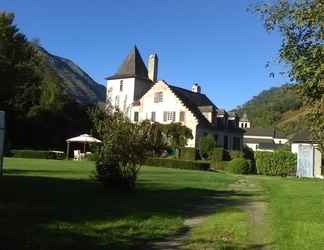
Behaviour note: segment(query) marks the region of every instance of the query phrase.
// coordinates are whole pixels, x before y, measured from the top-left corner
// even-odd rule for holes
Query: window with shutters
[[[120,83],[120,92],[124,91],[123,90],[123,80],[121,80]]]
[[[181,111],[179,116],[180,118],[180,122],[185,122],[185,112],[183,111]]]
[[[134,112],[134,121],[137,122],[139,121],[139,112]]]
[[[156,120],[156,112],[151,112],[151,121],[155,122]]]
[[[164,114],[164,120],[165,122],[169,121],[173,121],[173,122],[175,121],[176,113],[177,112],[171,111],[165,111]]]
[[[154,95],[154,103],[158,103],[163,102],[163,92],[156,92]]]
[[[115,99],[115,108],[119,108],[120,97],[118,96],[116,96]]]
[[[123,110],[124,111],[126,111],[127,107],[127,94],[124,99]]]

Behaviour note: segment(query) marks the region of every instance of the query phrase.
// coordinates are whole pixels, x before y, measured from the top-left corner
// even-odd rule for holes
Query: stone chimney
[[[158,72],[158,58],[157,54],[152,54],[149,56],[148,65],[148,78],[154,82],[158,81],[157,80]]]
[[[199,84],[197,83],[193,83],[192,90],[192,92],[199,93],[201,93],[201,88]]]

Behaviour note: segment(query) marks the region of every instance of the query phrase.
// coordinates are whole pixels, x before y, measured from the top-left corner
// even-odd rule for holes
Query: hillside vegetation
[[[234,110],[242,116],[245,112],[253,127],[274,127],[290,136],[294,135],[299,129],[306,129],[306,123],[304,118],[307,112],[307,108],[303,104],[302,100],[297,91],[296,86],[286,84],[279,87],[273,87],[268,90],[265,90],[241,106]]]
[[[34,42],[29,41],[14,23],[14,14],[0,11],[0,77],[1,81],[0,98],[0,110],[6,111],[7,130],[6,135],[6,148],[59,149],[63,149],[67,138],[90,132],[91,125],[88,113],[89,108],[105,100],[105,88],[94,81],[81,69],[70,60],[49,54],[46,50],[41,48]]]

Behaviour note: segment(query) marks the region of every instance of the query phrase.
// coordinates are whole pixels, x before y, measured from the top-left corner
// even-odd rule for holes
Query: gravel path
[[[267,208],[267,204],[264,200],[263,191],[253,178],[242,176],[239,180],[228,187],[228,189],[222,192],[215,192],[214,196],[205,197],[204,202],[189,210],[184,212],[188,217],[184,222],[184,226],[177,233],[159,241],[154,242],[145,249],[152,250],[174,250],[181,249],[185,242],[190,236],[191,229],[204,222],[204,221],[209,215],[217,212],[217,210],[223,207],[230,206],[238,207],[246,211],[249,215],[251,228],[249,245],[254,249],[269,250],[271,244],[269,240],[269,230],[266,224],[265,217]],[[239,196],[239,199],[230,199],[234,196]]]

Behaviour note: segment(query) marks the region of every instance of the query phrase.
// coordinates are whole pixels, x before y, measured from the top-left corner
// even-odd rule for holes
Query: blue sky
[[[278,34],[269,34],[265,31],[259,18],[245,10],[257,0],[162,0],[158,1],[146,0],[94,0],[90,1],[82,0],[34,0],[30,1],[14,0],[1,0],[0,9],[15,12],[17,26],[30,38],[39,38],[43,47],[54,54],[71,59],[85,70],[99,83],[105,84],[105,77],[115,72],[133,46],[137,45],[145,62],[150,53],[155,52],[159,54],[159,79],[163,79],[173,84],[190,89],[193,81],[201,83],[203,93],[207,94],[219,107],[230,109],[245,102],[265,89],[282,84],[288,80],[278,75],[274,78],[268,77],[271,71],[277,72],[284,70],[283,66],[274,63],[269,70],[265,66],[267,62],[276,59],[281,40]]]

